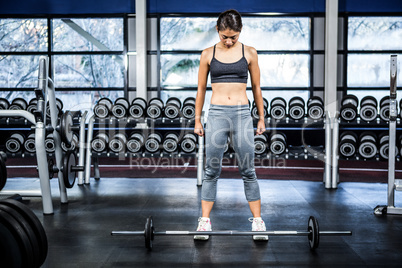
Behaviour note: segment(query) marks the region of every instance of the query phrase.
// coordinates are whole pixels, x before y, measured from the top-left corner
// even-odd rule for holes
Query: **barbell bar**
[[[155,236],[161,236],[165,235],[170,236],[201,235],[224,236],[250,236],[257,235],[280,236],[307,236],[310,249],[313,250],[318,247],[320,236],[348,236],[352,235],[352,231],[320,231],[319,228],[318,222],[314,216],[310,216],[308,222],[307,231],[234,231],[230,230],[224,231],[155,231],[152,215],[146,219],[145,228],[143,231],[112,231],[111,236],[144,236],[145,240],[145,246],[148,250],[152,250],[153,246],[153,241]]]

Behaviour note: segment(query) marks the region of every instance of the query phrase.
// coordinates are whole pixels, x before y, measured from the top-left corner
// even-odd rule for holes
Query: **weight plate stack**
[[[31,242],[28,235],[21,224],[8,213],[0,209],[0,223],[8,229],[11,233],[18,245],[19,251],[22,258],[22,267],[33,267],[34,261],[34,253]]]
[[[37,239],[36,235],[33,230],[29,223],[15,210],[3,204],[0,204],[0,211],[2,211],[6,213],[18,222],[24,231],[29,240],[30,244],[32,248],[33,256],[33,262],[32,260],[33,267],[39,267],[40,265],[40,252],[39,243]]]
[[[30,208],[20,202],[13,199],[4,199],[0,201],[1,210],[7,211],[9,216],[12,215],[15,224],[20,227],[20,231],[24,233],[22,236],[16,237],[13,231],[3,227],[7,228],[7,224],[0,225],[0,234],[3,239],[4,232],[14,235],[13,236],[12,240],[8,234],[6,240],[0,239],[0,245],[6,242],[7,250],[11,253],[3,256],[7,256],[7,258],[1,260],[3,267],[15,267],[13,266],[4,265],[8,260],[14,263],[19,260],[21,262],[21,266],[14,266],[17,267],[40,267],[45,262],[48,252],[48,246],[47,237],[44,228],[39,220]],[[32,256],[31,260],[25,258],[26,251],[21,249],[21,240],[25,240],[24,244],[29,244],[32,249]]]

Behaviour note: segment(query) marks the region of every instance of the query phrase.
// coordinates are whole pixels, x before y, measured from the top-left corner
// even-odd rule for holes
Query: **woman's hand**
[[[256,135],[260,135],[266,131],[265,125],[265,121],[263,120],[259,120],[257,124],[257,126]]]
[[[204,129],[201,123],[199,122],[195,122],[194,131],[194,133],[200,136],[204,136]]]

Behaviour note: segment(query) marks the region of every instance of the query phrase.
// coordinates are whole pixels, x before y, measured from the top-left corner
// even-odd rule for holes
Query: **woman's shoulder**
[[[214,46],[210,46],[212,47],[209,47],[203,50],[202,53],[202,54],[206,56],[208,55],[212,55],[213,53]]]
[[[249,63],[253,62],[258,59],[258,56],[257,51],[254,47],[250,46],[244,45],[244,55],[246,59],[247,59]]]
[[[256,55],[257,53],[257,51],[254,47],[243,44],[244,46],[245,53],[251,54],[252,55]]]
[[[212,59],[213,55],[213,52],[214,46],[210,46],[212,47],[209,47],[203,50],[201,54],[201,59],[204,59],[208,61],[208,62]]]

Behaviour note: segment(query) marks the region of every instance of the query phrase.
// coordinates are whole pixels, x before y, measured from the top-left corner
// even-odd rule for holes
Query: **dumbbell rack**
[[[312,119],[308,117],[304,117],[299,120],[295,120],[288,117],[283,118],[285,119],[279,120],[268,118],[266,120],[266,133],[283,132],[286,136],[288,145],[284,153],[281,154],[267,153],[255,156],[258,158],[265,158],[269,159],[272,158],[295,159],[322,159],[324,150],[324,140],[308,140],[308,133],[319,131],[324,131],[324,119]],[[254,125],[256,128],[256,121]],[[323,135],[316,135],[319,137]]]
[[[36,197],[42,197],[43,211],[44,214],[53,214],[53,206],[51,198],[51,193],[49,177],[49,166],[47,160],[47,153],[45,149],[45,138],[47,129],[46,108],[47,103],[49,103],[50,118],[51,128],[55,145],[55,150],[54,155],[56,159],[56,167],[60,170],[63,165],[61,141],[61,137],[57,130],[58,118],[58,112],[56,106],[55,90],[53,82],[48,75],[48,58],[42,55],[39,60],[39,68],[38,87],[35,91],[37,102],[37,110],[33,113],[23,110],[0,110],[0,117],[9,117],[0,121],[13,129],[17,126],[21,127],[21,123],[26,130],[35,129],[35,154],[30,153],[18,155],[22,157],[36,155],[37,167],[38,167],[40,183],[40,190],[4,190],[0,191],[0,195],[11,195],[18,192],[21,196]],[[68,203],[66,188],[64,182],[62,173],[58,171],[58,177],[61,203]],[[83,129],[85,134],[85,124]]]
[[[93,136],[94,131],[122,131],[124,132],[128,130],[133,131],[137,130],[148,131],[193,131],[194,122],[194,120],[182,118],[173,119],[161,118],[156,119],[146,118],[139,119],[127,118],[96,118],[95,115],[89,119],[87,137],[88,145],[86,148],[86,157],[85,162],[86,164],[84,176],[84,183],[89,185],[90,181],[91,160],[94,160],[94,175],[95,179],[100,179],[100,174],[97,159],[100,157],[108,157],[125,158],[129,157],[136,158],[147,157],[145,158],[164,157],[174,158],[185,157],[195,157],[196,153],[173,152],[175,153],[157,152],[153,153],[147,152],[136,153],[128,152],[121,153],[111,152],[92,152],[90,144],[94,137]]]
[[[352,121],[346,122],[342,120],[340,122],[340,132],[342,133],[346,131],[352,131],[360,134],[364,132],[369,131],[378,134],[385,133],[389,131],[389,122],[386,122],[378,118],[374,121],[370,122],[365,122],[358,118]],[[378,151],[375,156],[369,159],[365,158],[358,153],[350,157],[346,157],[341,155],[338,157],[343,160],[354,160],[361,161],[359,160],[368,161],[386,161],[387,159],[382,158]],[[401,119],[397,117],[395,121],[396,127],[396,131],[402,131],[401,123]],[[401,155],[397,153],[395,157],[398,163],[401,159]]]
[[[266,124],[268,132],[282,131],[287,133],[291,133],[292,139],[297,141],[293,145],[289,145],[285,152],[280,154],[267,153],[255,155],[259,159],[323,159],[324,144],[323,140],[317,143],[316,139],[310,144],[303,141],[308,140],[309,136],[304,134],[319,130],[323,131],[324,127],[323,118],[313,119],[306,115],[297,120],[286,116],[281,119],[275,119],[267,116],[266,120]],[[126,130],[163,131],[167,130],[193,132],[194,120],[181,117],[176,119],[162,118],[118,118],[111,117],[100,118],[94,116],[89,120],[88,127],[88,135],[87,140],[89,144],[93,139],[93,132],[101,130],[104,131],[121,131],[125,132]],[[85,183],[89,184],[91,158],[98,159],[94,157],[120,157],[118,158],[133,157],[137,158],[144,157],[152,158],[155,157],[189,157],[193,158],[197,157],[197,184],[200,185],[203,175],[204,141],[203,137],[198,137],[198,152],[189,154],[181,153],[166,153],[162,152],[152,153],[147,152],[135,153],[126,152],[122,153],[106,152],[99,153],[91,150],[90,146],[87,147],[86,158]],[[234,159],[233,151],[224,154],[224,158]],[[95,179],[99,177],[99,170],[95,162]],[[103,99],[101,100],[108,104],[108,110],[112,109],[111,102]],[[300,131],[302,135],[302,141],[300,141]],[[105,112],[101,116],[109,113]],[[256,120],[253,125],[256,126]],[[315,135],[319,137],[324,135]]]

